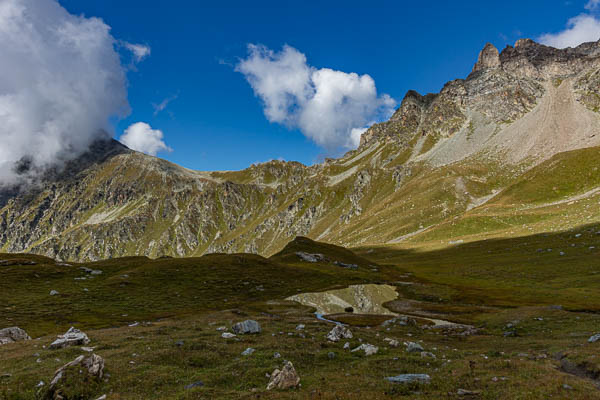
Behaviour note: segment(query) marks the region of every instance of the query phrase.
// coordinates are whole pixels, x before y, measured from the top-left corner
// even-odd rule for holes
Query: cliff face
[[[254,252],[268,255],[276,252],[297,235],[349,246],[375,242],[380,244],[439,239],[445,243],[451,238],[503,230],[487,224],[462,230],[446,228],[476,212],[490,209],[505,191],[529,178],[528,172],[550,163],[548,170],[561,167],[555,157],[600,145],[600,43],[586,43],[574,49],[557,50],[528,40],[522,40],[500,52],[489,44],[482,50],[470,76],[447,83],[440,93],[424,95],[410,90],[390,120],[371,127],[362,137],[360,147],[341,158],[309,167],[297,163],[273,161],[236,172],[196,172],[127,149],[116,142],[100,142],[62,171],[49,171],[39,185],[0,191],[0,252],[28,251],[66,260],[94,260],[127,255],[188,256],[214,252]],[[552,218],[535,225],[537,231],[550,230],[554,227]],[[584,182],[563,195],[570,196],[591,188]],[[503,202],[504,212],[515,213],[515,206]],[[508,230],[523,225],[510,221]],[[581,223],[575,216],[570,225]]]

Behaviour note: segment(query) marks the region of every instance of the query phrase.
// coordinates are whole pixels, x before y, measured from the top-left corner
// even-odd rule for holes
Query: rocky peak
[[[475,65],[472,72],[476,72],[482,70],[493,68],[498,68],[501,64],[500,59],[500,55],[498,50],[492,43],[487,43],[484,47],[479,54],[478,60]]]
[[[549,79],[555,77],[573,75],[578,73],[585,69],[599,64],[600,58],[600,41],[584,43],[574,48],[559,49],[541,44],[529,39],[519,39],[514,46],[508,46],[500,53],[500,60],[502,67],[505,71],[516,75],[539,79]]]

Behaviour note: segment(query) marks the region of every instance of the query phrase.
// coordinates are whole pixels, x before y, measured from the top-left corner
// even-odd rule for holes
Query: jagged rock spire
[[[491,43],[487,43],[479,55],[478,60],[474,67],[472,72],[478,71],[491,68],[496,68],[500,66],[500,57],[498,49]]]

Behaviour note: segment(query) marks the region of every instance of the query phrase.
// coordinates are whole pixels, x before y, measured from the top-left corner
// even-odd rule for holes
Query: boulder
[[[28,340],[32,340],[29,336],[23,329],[16,327],[5,328],[0,330],[0,345],[21,341]]]
[[[59,335],[57,339],[52,343],[50,345],[50,349],[58,349],[67,347],[72,346],[80,346],[89,344],[90,340],[86,334],[75,328],[71,327],[64,335]]]
[[[232,331],[237,334],[256,334],[261,332],[261,328],[259,322],[252,320],[248,320],[241,322],[237,323],[232,327]]]
[[[267,390],[278,389],[286,389],[293,388],[298,386],[300,382],[300,378],[297,373],[292,363],[287,361],[282,369],[283,370],[275,369],[271,375],[270,381],[267,386]]]
[[[80,365],[87,369],[87,372],[91,375],[100,379],[103,375],[104,366],[104,362],[103,358],[95,354],[93,354],[87,358],[83,355],[78,356],[76,359],[64,365],[56,371],[54,377],[50,383],[50,387],[55,387],[59,382],[62,378],[65,372],[68,368]]]
[[[327,335],[327,339],[330,341],[334,342],[338,342],[341,338],[349,339],[353,338],[352,332],[347,328],[343,325],[337,324]]]
[[[410,353],[414,352],[418,352],[420,353],[424,351],[423,347],[419,344],[414,342],[408,342],[406,346],[406,351]]]
[[[302,260],[306,262],[314,263],[319,262],[324,260],[324,256],[321,254],[312,254],[300,251],[295,254]]]
[[[92,381],[99,383],[104,374],[104,369],[105,365],[104,360],[100,355],[92,354],[87,358],[83,355],[78,356],[76,359],[66,364],[57,370],[48,388],[48,392],[45,398],[61,399],[70,397],[65,392],[71,391],[67,386],[72,385],[71,379],[66,379],[67,374],[71,374],[71,378],[86,383],[86,388],[92,389],[89,384]],[[76,369],[72,367],[77,367]]]
[[[411,383],[415,382],[424,383],[429,383],[431,378],[428,374],[404,374],[391,377],[386,377],[385,379],[393,383]]]
[[[368,344],[362,344],[358,347],[352,350],[352,352],[355,352],[363,350],[364,351],[366,356],[374,355],[378,352],[379,348],[370,344],[366,343]]]

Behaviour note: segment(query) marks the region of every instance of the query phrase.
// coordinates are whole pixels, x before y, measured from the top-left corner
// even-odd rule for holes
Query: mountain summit
[[[271,161],[236,172],[199,172],[182,168],[166,161],[134,152],[113,142],[99,144],[60,173],[50,174],[35,187],[0,193],[0,250],[6,252],[27,251],[65,260],[95,260],[127,255],[188,256],[214,252],[251,252],[271,255],[281,250],[296,235],[347,246],[398,243],[408,246],[443,245],[457,241],[567,229],[597,220],[599,178],[595,169],[600,157],[600,42],[585,43],[575,48],[555,49],[524,38],[500,52],[490,43],[482,49],[469,77],[448,82],[439,93],[422,95],[410,90],[389,121],[374,125],[363,134],[359,148],[341,157],[308,167],[296,162]]]

